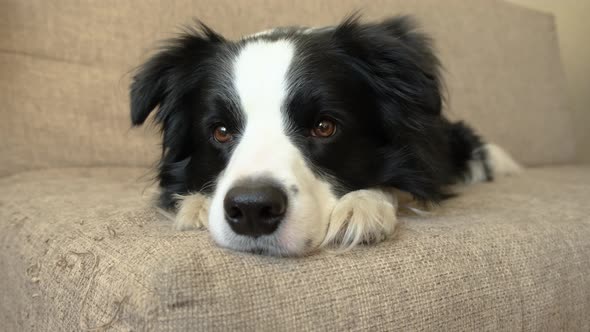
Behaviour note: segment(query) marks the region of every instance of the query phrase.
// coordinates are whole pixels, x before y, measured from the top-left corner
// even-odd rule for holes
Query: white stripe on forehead
[[[297,157],[297,152],[287,136],[287,123],[282,111],[288,91],[287,77],[294,53],[294,45],[286,40],[269,41],[263,40],[254,40],[247,43],[234,60],[233,67],[233,84],[238,97],[245,123],[245,127],[228,163],[224,180],[232,181],[245,176],[254,176],[264,173],[274,172],[278,179],[277,168],[287,172],[293,157]]]
[[[246,116],[246,121],[261,116],[274,118],[279,116],[287,91],[287,74],[294,55],[294,45],[286,40],[269,41],[259,40],[248,42],[240,52],[235,60],[233,68],[234,72],[234,86],[240,99],[242,109]]]

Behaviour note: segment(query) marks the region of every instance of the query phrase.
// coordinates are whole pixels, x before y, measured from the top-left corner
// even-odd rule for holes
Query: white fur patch
[[[295,50],[293,43],[286,40],[268,41],[261,40],[250,42],[244,46],[234,63],[233,71],[234,84],[243,108],[246,112],[248,117],[256,115],[280,117],[280,113],[287,90],[287,74],[293,58]]]
[[[486,144],[485,147],[487,153],[489,165],[494,175],[509,175],[516,174],[522,171],[522,167],[503,149],[497,145],[493,144]]]
[[[244,37],[244,39],[250,38],[254,38],[264,36],[270,35],[276,31],[276,27],[275,29],[270,29],[257,32]]]
[[[178,195],[177,212],[175,219],[175,227],[179,230],[202,229],[207,227],[208,223],[208,216],[210,201],[209,197],[199,193],[194,193],[182,196]]]
[[[484,161],[480,160],[469,160],[468,163],[468,170],[469,168],[468,174],[465,175],[465,183],[475,183],[485,181],[487,177],[485,169]]]
[[[348,250],[361,243],[377,243],[382,241],[392,234],[397,223],[397,217],[396,215],[398,204],[396,195],[391,192],[378,189],[372,189],[368,190],[360,190],[351,192],[343,196],[336,204],[330,216],[330,221],[327,232],[321,246],[324,247],[335,247],[336,251]]]
[[[522,171],[522,167],[504,150],[500,147],[494,144],[486,144],[480,148],[486,151],[486,160],[487,166],[489,166],[493,176],[502,176],[515,174]],[[480,160],[470,160],[468,163],[469,172],[465,176],[465,183],[475,183],[484,181],[487,179],[484,161]],[[474,154],[478,152],[475,150]]]

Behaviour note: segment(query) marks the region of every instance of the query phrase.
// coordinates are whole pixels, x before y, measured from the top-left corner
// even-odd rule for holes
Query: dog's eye
[[[336,131],[336,124],[332,120],[325,118],[318,120],[314,126],[314,127],[311,131],[311,135],[315,137],[317,137],[326,138],[334,135]]]
[[[219,125],[214,128],[213,132],[213,136],[216,141],[220,143],[225,143],[231,141],[233,137],[226,126],[222,125]]]

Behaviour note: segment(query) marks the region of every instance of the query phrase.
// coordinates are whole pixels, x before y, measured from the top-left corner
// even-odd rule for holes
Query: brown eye
[[[224,125],[220,125],[216,127],[215,128],[213,132],[213,136],[216,141],[220,143],[225,143],[231,140],[232,139],[232,135],[230,134],[228,129]]]
[[[321,119],[321,120],[317,122],[311,132],[311,136],[325,138],[332,136],[336,131],[336,124],[332,121],[328,119]]]

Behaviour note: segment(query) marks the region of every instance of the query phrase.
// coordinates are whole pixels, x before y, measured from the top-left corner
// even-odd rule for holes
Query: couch
[[[590,143],[575,140],[553,16],[500,1],[300,0],[296,2],[263,0],[93,1],[1,0],[0,5],[0,331],[279,330],[421,330],[590,331],[590,165],[577,163],[579,148]],[[522,174],[462,188],[458,197],[446,201],[426,216],[404,215],[395,238],[375,246],[362,246],[341,255],[322,253],[303,258],[276,258],[229,251],[214,246],[206,231],[177,232],[153,207],[153,166],[159,155],[157,129],[130,129],[127,89],[133,69],[148,57],[161,39],[169,37],[196,16],[231,39],[276,25],[330,25],[359,8],[368,20],[400,13],[413,13],[434,38],[445,67],[448,116],[470,122],[488,139],[508,149],[527,168]]]

